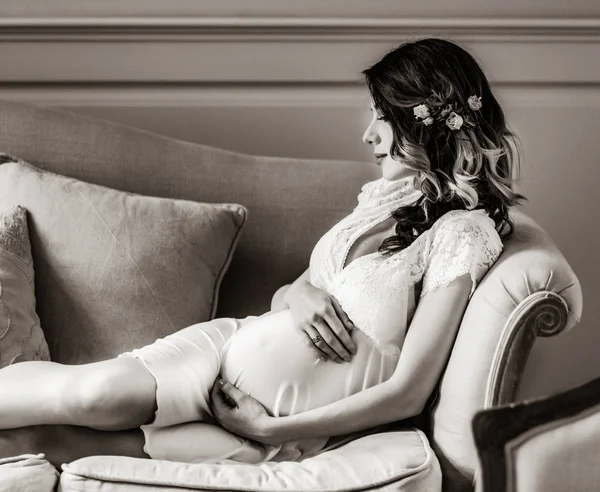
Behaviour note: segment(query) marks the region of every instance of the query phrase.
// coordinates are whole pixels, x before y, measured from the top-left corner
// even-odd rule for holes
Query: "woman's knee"
[[[121,430],[135,428],[146,423],[153,417],[156,403],[156,384],[153,377],[140,361],[128,356],[118,358],[82,366],[80,375],[73,375],[70,386],[66,391],[69,395],[66,402],[69,421],[63,422],[104,430]]]

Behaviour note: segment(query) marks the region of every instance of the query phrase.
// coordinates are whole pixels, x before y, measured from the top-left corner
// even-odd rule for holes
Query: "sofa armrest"
[[[533,293],[520,302],[506,321],[494,355],[486,389],[485,403],[484,407],[489,408],[515,401],[519,383],[525,368],[526,363],[536,338],[553,336],[560,333],[568,327],[568,306],[563,297],[553,291],[539,291]]]
[[[570,491],[574,492],[597,490],[600,482],[600,378],[598,378],[570,390],[552,396],[533,399],[517,404],[505,405],[477,412],[473,420],[473,429],[480,465],[476,482],[478,492],[498,492],[508,490],[516,492],[549,492]]]
[[[445,489],[453,491],[472,490],[474,477],[478,462],[476,449],[472,434],[472,419],[477,411],[514,401],[527,360],[537,336],[546,336],[572,329],[580,320],[582,309],[582,289],[577,277],[564,256],[550,237],[533,219],[517,209],[510,209],[510,215],[514,225],[514,235],[504,242],[504,251],[480,282],[466,309],[446,368],[438,386],[436,398],[429,411],[431,443],[440,461],[444,475]]]

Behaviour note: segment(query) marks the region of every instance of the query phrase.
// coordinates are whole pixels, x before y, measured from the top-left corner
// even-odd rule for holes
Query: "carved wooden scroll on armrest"
[[[540,291],[530,295],[521,302],[510,315],[506,322],[494,356],[487,386],[484,409],[508,403],[514,402],[523,371],[534,342],[537,336],[547,337],[556,335],[565,329],[568,319],[568,307],[565,300],[559,295],[550,291]]]

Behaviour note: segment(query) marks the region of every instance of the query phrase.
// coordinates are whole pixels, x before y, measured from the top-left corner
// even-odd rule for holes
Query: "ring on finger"
[[[311,337],[311,339],[315,344],[323,340],[323,337],[319,335],[318,335],[314,337]]]

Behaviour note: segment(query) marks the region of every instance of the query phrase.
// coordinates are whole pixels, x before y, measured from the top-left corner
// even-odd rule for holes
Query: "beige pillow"
[[[50,360],[48,347],[35,310],[34,277],[34,269],[28,231],[26,210],[22,207],[16,206],[8,209],[0,210],[0,368],[16,362],[31,360]]]
[[[138,195],[88,183],[42,170],[4,154],[0,154],[0,208],[20,203],[28,210],[32,251],[36,269],[36,288],[37,308],[53,360],[63,363],[82,363],[114,357],[122,352],[143,346],[189,325],[208,320],[215,316],[220,284],[230,262],[246,219],[247,210],[239,204],[213,204]]]

